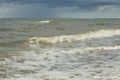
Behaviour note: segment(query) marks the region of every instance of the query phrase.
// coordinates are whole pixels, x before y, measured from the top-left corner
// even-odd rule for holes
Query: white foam
[[[68,35],[55,36],[51,37],[35,37],[29,38],[28,42],[31,44],[38,44],[36,45],[43,44],[53,44],[66,42],[70,42],[82,40],[94,38],[108,37],[117,36],[115,35],[120,35],[120,29],[117,29],[113,30],[104,30],[92,31],[82,34]]]
[[[47,24],[53,21],[51,20],[45,20],[43,21],[37,21],[37,23]]]
[[[79,52],[84,53],[92,51],[108,50],[115,50],[120,49],[120,46],[100,46],[98,47],[91,47],[79,49],[74,49],[66,51],[64,49],[60,50],[55,49],[51,48],[42,50],[44,51],[39,50],[35,51],[22,51],[18,52],[22,55],[16,56],[15,56],[9,59],[5,59],[6,66],[8,70],[7,71],[8,77],[4,79],[0,79],[3,80],[48,80],[61,80],[59,79],[68,80],[77,80],[81,79],[85,80],[104,79],[108,79],[106,78],[113,80],[117,79],[118,80],[120,79],[119,76],[119,63],[115,63],[115,61],[112,62],[112,63],[108,61],[108,62],[103,61],[103,64],[101,64],[97,63],[96,61],[89,63],[85,60],[87,60],[86,57],[88,56],[84,56],[84,59],[83,62],[81,61],[83,58],[79,57],[78,57],[75,55],[74,54]],[[18,61],[22,59],[25,61],[21,62],[20,62]],[[30,73],[27,73],[23,71],[30,71]],[[100,66],[96,67],[93,67],[96,65],[100,65]],[[113,67],[107,67],[107,65],[109,66],[113,65]],[[51,59],[49,60],[45,60],[45,58]],[[56,54],[59,57],[55,58]],[[98,57],[98,55],[93,55],[96,57]],[[105,67],[101,67],[101,66],[102,65],[106,66]],[[106,56],[103,56],[103,58],[106,58]],[[49,70],[52,68],[54,68],[53,70]],[[93,58],[96,60],[97,60],[97,58]],[[89,68],[84,68],[85,66]],[[103,71],[100,73],[98,72]],[[114,67],[118,66],[117,67],[117,68]],[[23,72],[23,73],[21,72],[22,70]],[[33,73],[31,72],[32,70],[33,72]],[[93,75],[90,74],[94,73],[93,74]],[[108,52],[111,53],[110,51]],[[120,52],[115,52],[118,53]],[[63,54],[66,53],[68,54]],[[102,61],[101,59],[100,62]],[[92,52],[91,54],[93,54]],[[72,61],[74,62],[71,62]]]
[[[85,52],[90,52],[104,50],[116,50],[120,49],[120,46],[102,46],[98,47],[93,47],[81,48],[83,49],[79,48],[66,51],[62,51],[63,53],[67,53],[72,54],[79,53],[83,54]]]

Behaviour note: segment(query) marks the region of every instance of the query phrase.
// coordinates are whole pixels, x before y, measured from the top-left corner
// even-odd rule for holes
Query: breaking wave
[[[51,20],[44,20],[42,21],[37,21],[37,23],[47,24],[53,21]]]
[[[95,38],[110,37],[120,35],[120,29],[116,29],[112,30],[105,30],[91,31],[88,32],[83,34],[68,35],[55,36],[51,37],[35,37],[29,38],[27,42],[30,44],[37,44],[38,45],[43,44],[48,45],[49,44],[53,44],[67,42],[71,42],[83,40],[88,39]]]
[[[79,48],[74,49],[65,51],[61,51],[64,53],[73,54],[77,53],[81,53],[81,54],[85,52],[92,52],[96,51],[109,50],[116,50],[120,49],[120,46],[116,46],[118,45],[114,46],[107,46],[93,47],[89,47],[81,49]]]

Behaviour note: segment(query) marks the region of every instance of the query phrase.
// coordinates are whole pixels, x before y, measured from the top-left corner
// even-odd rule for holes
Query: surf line
[[[33,37],[28,39],[28,43],[31,44],[39,44],[37,45],[42,44],[47,44],[45,45],[49,44],[53,44],[66,42],[70,42],[82,40],[94,38],[108,37],[117,36],[115,35],[120,35],[120,29],[114,29],[112,30],[104,30],[92,31],[86,32],[88,33],[81,34],[67,35],[56,36],[50,37]]]
[[[71,49],[73,50],[61,51],[64,53],[73,54],[77,53],[81,53],[81,54],[85,52],[92,52],[96,51],[109,50],[116,50],[120,49],[120,46],[101,46],[99,47],[90,47],[79,49],[81,48]]]

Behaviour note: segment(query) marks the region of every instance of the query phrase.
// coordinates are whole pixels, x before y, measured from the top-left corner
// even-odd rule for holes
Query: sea
[[[0,80],[120,80],[120,19],[0,19]]]

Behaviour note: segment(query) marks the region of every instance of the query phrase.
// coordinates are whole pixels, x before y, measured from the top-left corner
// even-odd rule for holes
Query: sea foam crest
[[[57,36],[49,37],[35,37],[29,38],[28,43],[33,44],[39,44],[37,45],[42,44],[53,44],[66,42],[70,42],[82,40],[94,38],[109,37],[115,36],[116,35],[120,35],[120,29],[116,29],[112,30],[104,30],[92,31],[82,34],[68,35]]]
[[[37,21],[37,23],[41,23],[46,24],[52,22],[52,20],[44,20],[42,21]]]
[[[105,46],[93,47],[89,47],[81,49],[82,48],[76,48],[71,50],[63,51],[61,52],[69,54],[81,53],[81,54],[85,52],[91,52],[105,50],[116,50],[120,49],[120,46],[118,45],[114,46]]]

